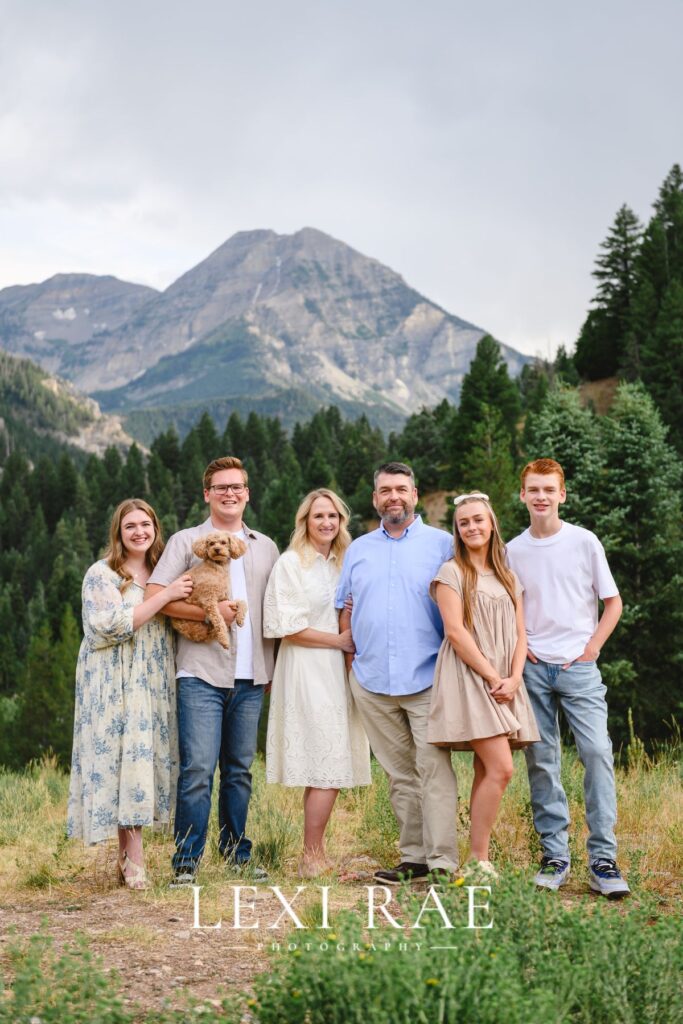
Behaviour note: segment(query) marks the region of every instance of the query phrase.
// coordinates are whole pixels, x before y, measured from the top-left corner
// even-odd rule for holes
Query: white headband
[[[477,499],[489,502],[489,496],[482,492],[477,491],[469,493],[463,494],[457,496],[453,499],[453,503],[456,507],[465,500],[472,499]]]

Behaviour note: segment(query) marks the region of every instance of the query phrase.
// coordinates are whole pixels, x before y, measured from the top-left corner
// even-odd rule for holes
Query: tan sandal
[[[118,860],[117,864],[120,884],[131,890],[138,891],[142,891],[149,888],[149,884],[144,867],[134,863],[125,852],[123,858]]]
[[[300,861],[298,867],[298,876],[303,879],[312,879],[330,873],[334,870],[335,866],[334,862],[323,856],[323,859],[309,858],[304,856]]]

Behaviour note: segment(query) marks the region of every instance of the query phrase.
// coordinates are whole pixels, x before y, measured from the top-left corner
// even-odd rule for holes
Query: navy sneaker
[[[630,888],[621,875],[615,861],[608,858],[599,858],[589,864],[589,883],[592,890],[613,900],[622,898],[630,893]]]
[[[543,855],[540,868],[534,879],[534,884],[538,887],[552,890],[556,890],[566,883],[570,873],[570,861],[559,858],[544,856]]]

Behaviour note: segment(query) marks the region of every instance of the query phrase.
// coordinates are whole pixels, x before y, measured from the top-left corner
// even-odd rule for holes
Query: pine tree
[[[258,514],[259,528],[276,542],[281,549],[286,548],[294,526],[295,514],[303,495],[301,472],[292,448],[288,446],[277,476],[270,480],[265,490]]]
[[[516,428],[521,409],[519,394],[516,384],[511,380],[497,341],[487,334],[478,342],[475,356],[463,380],[458,409],[450,424],[448,443],[450,447],[451,479],[460,479],[462,462],[468,451],[474,431],[482,417],[482,407],[486,405],[497,410],[508,433],[511,453],[514,454],[516,447]]]
[[[553,377],[558,383],[562,383],[569,386],[574,386],[578,385],[580,381],[580,377],[575,365],[574,358],[567,353],[565,346],[561,344],[558,346],[553,364]]]
[[[122,481],[124,464],[119,450],[112,445],[105,450],[102,466],[103,471],[102,478],[102,488],[99,500],[99,508],[104,516],[108,518],[108,513],[112,510],[125,498],[131,496],[124,493],[123,480]]]
[[[22,660],[17,633],[17,612],[15,595],[12,588],[8,583],[0,584],[0,694],[9,695],[14,693],[21,673],[22,665]]]
[[[653,336],[657,326],[661,326],[660,313],[666,298],[671,302],[671,289],[676,283],[683,284],[683,173],[679,165],[674,165],[661,187],[654,205],[655,213],[645,231],[637,264],[637,286],[633,303],[632,332],[629,341],[624,373],[632,380],[641,376],[649,388],[651,381]],[[657,377],[655,388],[660,381]]]
[[[245,428],[238,412],[232,412],[227,422],[222,441],[222,447],[224,454],[242,458],[245,453]]]
[[[155,509],[158,513],[159,495],[162,491],[167,491],[170,499],[173,483],[173,477],[171,473],[162,461],[158,451],[152,451],[147,462],[146,470],[149,483],[149,490],[155,504]]]
[[[108,527],[108,506],[104,504],[103,493],[105,472],[103,461],[92,454],[86,462],[83,478],[90,506],[90,515],[87,521],[89,538],[94,551],[103,548],[106,539]]]
[[[551,369],[547,361],[537,359],[532,363],[525,363],[517,379],[517,385],[519,390],[522,413],[526,416],[530,413],[538,413],[544,402],[549,390]]]
[[[27,566],[35,584],[46,583],[51,570],[51,540],[48,533],[42,506],[38,505],[31,520],[30,529],[27,533]]]
[[[147,483],[144,460],[139,447],[134,443],[127,452],[126,460],[121,473],[121,492],[124,497],[147,499],[148,494]]]
[[[483,404],[480,419],[471,437],[470,448],[462,463],[461,489],[465,491],[480,490],[487,494],[497,516],[504,536],[508,537],[515,531],[516,519],[515,515],[519,489],[509,445],[509,436],[499,411]]]
[[[592,303],[594,307],[588,315],[577,341],[574,362],[579,374],[590,379],[597,379],[617,374],[626,352],[626,337],[631,328],[632,307],[637,284],[637,263],[642,239],[642,227],[636,215],[626,204],[619,209],[605,241],[599,246],[603,251],[596,259],[593,275],[598,281],[597,291]]]
[[[652,400],[641,384],[621,384],[610,412],[601,422],[606,466],[600,485],[600,510],[596,530],[605,547],[612,570],[624,601],[623,618],[605,650],[603,672],[612,690],[611,705],[622,738],[626,736],[628,708],[632,708],[637,734],[650,737],[667,735],[666,720],[683,710],[679,684],[683,658],[677,639],[683,631],[683,544],[680,488],[683,469],[680,458],[666,440],[666,430]]]
[[[333,488],[334,480],[334,474],[332,469],[325,457],[322,449],[316,447],[303,469],[302,488],[306,493],[314,489],[322,487]]]
[[[525,461],[551,457],[562,465],[567,483],[567,501],[561,508],[561,517],[592,530],[596,520],[604,463],[601,441],[595,414],[582,406],[578,390],[559,386],[552,388],[538,414],[529,416],[525,430]],[[520,505],[518,525],[527,527],[526,510]]]
[[[372,503],[373,481],[374,473],[378,466],[386,460],[387,452],[383,436],[379,430],[371,427],[366,417],[362,415],[352,424],[346,424],[345,428],[342,448],[336,469],[336,475],[343,493],[349,504],[357,514],[364,518],[375,515]]]
[[[683,281],[683,172],[679,164],[674,164],[661,186],[657,199],[654,204],[656,216],[663,229],[663,252],[667,287],[673,280]]]
[[[192,430],[187,435],[182,445],[182,460],[179,474],[180,494],[179,506],[177,511],[179,519],[183,520],[189,516],[189,509],[202,498],[203,476],[206,465],[203,455],[200,440],[196,431]]]
[[[443,410],[423,408],[409,417],[400,435],[390,438],[389,447],[399,460],[410,463],[414,471],[419,489],[423,491],[437,489],[447,468],[444,456],[446,446],[443,425],[444,419]]]
[[[63,518],[58,525],[53,540],[53,549],[55,553],[52,572],[46,588],[46,601],[50,624],[53,630],[57,632],[66,604],[70,607],[76,619],[80,622],[81,614],[81,594],[83,577],[87,568],[92,562],[92,554],[85,524],[81,519],[73,522]]]
[[[30,478],[28,493],[32,507],[41,506],[44,514],[45,521],[50,532],[53,532],[60,517],[62,508],[61,491],[55,465],[51,459],[44,455],[38,459]]]
[[[654,328],[645,338],[640,348],[642,378],[649,392],[655,400],[663,420],[669,426],[672,443],[683,453],[683,280],[672,281],[664,295]]]
[[[79,482],[80,478],[73,461],[65,452],[59,459],[57,472],[60,486],[61,503],[56,521],[60,518],[65,510],[74,508],[79,496],[78,493]]]
[[[151,451],[159,456],[163,464],[172,474],[176,475],[179,473],[182,461],[179,438],[175,428],[171,426],[166,432],[161,434],[152,442]]]
[[[195,428],[197,432],[203,459],[205,465],[224,454],[222,450],[222,442],[217,432],[214,422],[209,413],[205,411],[200,418],[199,422]]]
[[[73,727],[75,670],[80,642],[79,633],[71,607],[66,606],[62,617],[58,641],[54,645],[49,624],[45,623],[34,636],[30,645],[25,669],[18,693],[18,710],[15,723],[15,748],[21,763],[36,758],[49,751],[55,752],[64,768],[70,763]]]

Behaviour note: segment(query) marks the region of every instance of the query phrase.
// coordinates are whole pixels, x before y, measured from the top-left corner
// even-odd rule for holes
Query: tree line
[[[277,418],[232,413],[221,434],[206,413],[182,441],[172,427],[156,437],[147,456],[134,444],[124,458],[114,447],[78,466],[67,452],[39,456],[32,465],[17,449],[6,456],[0,487],[0,763],[17,766],[51,748],[66,765],[70,757],[75,662],[80,641],[81,582],[86,569],[102,552],[113,507],[123,498],[133,495],[149,499],[160,515],[165,535],[206,518],[201,485],[204,467],[213,458],[230,452],[241,455],[249,472],[248,522],[286,547],[299,500],[311,487],[330,486],[343,496],[352,510],[351,533],[358,535],[372,516],[372,473],[378,464],[393,457],[413,464],[421,493],[479,488],[489,494],[500,516],[504,534],[509,538],[527,525],[518,495],[518,468],[527,459],[551,455],[564,465],[570,488],[564,518],[595,530],[602,539],[625,602],[623,621],[603,654],[602,671],[610,689],[611,729],[620,740],[627,739],[629,711],[639,736],[652,740],[665,735],[681,706],[678,684],[681,656],[673,641],[683,621],[683,588],[681,584],[681,462],[654,401],[641,382],[622,382],[607,416],[599,416],[582,404],[578,389],[568,383],[575,371],[562,351],[553,364],[537,362],[511,381],[497,342],[485,336],[463,382],[459,407],[446,402],[410,416],[401,432],[386,437],[364,417],[346,422],[334,406],[322,409],[287,435]]]

